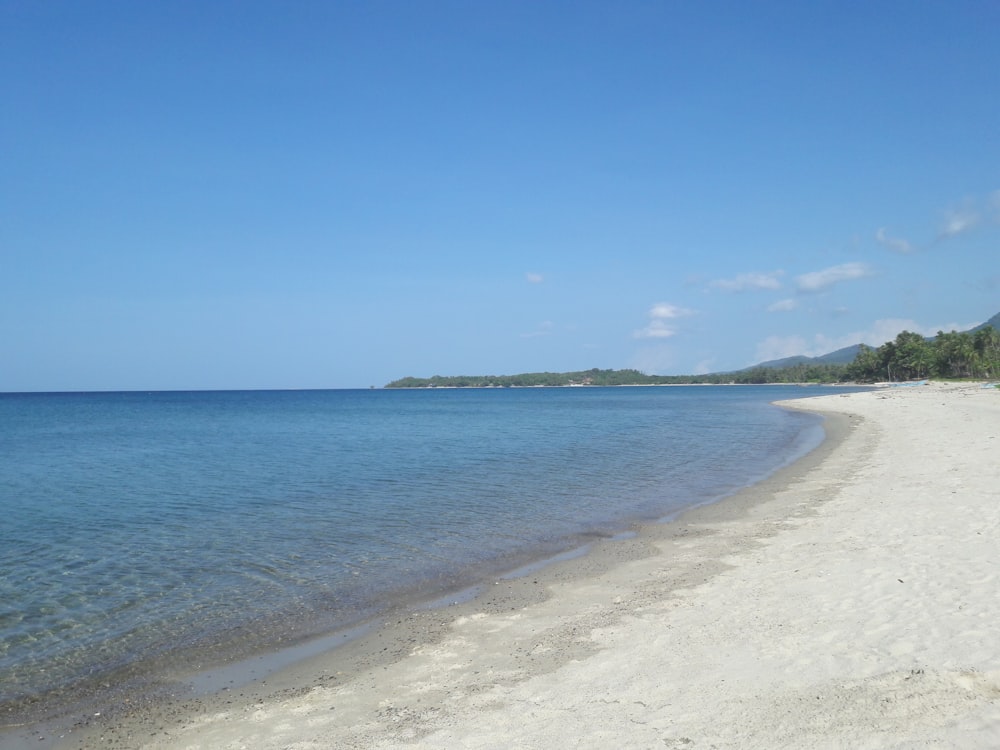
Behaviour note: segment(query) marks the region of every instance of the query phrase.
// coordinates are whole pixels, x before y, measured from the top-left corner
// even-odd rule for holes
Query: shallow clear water
[[[0,394],[0,701],[23,699],[161,656],[183,660],[185,649],[241,639],[259,647],[355,622],[416,591],[434,592],[578,543],[583,534],[618,530],[632,520],[658,518],[723,495],[769,473],[819,442],[819,419],[769,406],[771,400],[816,394],[818,389],[795,387],[692,387],[688,388],[584,388],[477,390]]]

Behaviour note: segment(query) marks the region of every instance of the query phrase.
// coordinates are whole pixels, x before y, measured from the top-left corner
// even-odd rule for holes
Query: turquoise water
[[[0,704],[16,703],[100,681],[109,682],[165,663],[182,664],[200,649],[242,654],[358,622],[416,593],[428,596],[578,545],[587,535],[611,533],[638,519],[656,519],[714,499],[760,478],[819,443],[819,418],[770,406],[771,400],[816,394],[819,389],[797,387],[683,388],[583,388],[478,390],[0,394]]]

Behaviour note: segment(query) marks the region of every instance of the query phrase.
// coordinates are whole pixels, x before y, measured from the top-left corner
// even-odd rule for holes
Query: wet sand
[[[584,557],[562,561],[518,579],[499,579],[479,598],[432,610],[410,610],[341,648],[318,654],[261,681],[198,698],[164,697],[139,707],[116,706],[62,736],[57,745],[69,748],[273,748],[812,747],[1000,747],[1000,392],[975,385],[932,385],[797,400],[789,405],[827,413],[828,439],[815,452],[763,482],[717,504],[691,511],[674,523],[643,526],[634,538],[600,543]]]

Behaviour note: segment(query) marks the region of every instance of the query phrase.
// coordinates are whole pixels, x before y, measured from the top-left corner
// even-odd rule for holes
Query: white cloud
[[[851,341],[840,346],[848,346],[859,342],[874,346],[878,346],[896,338],[899,333],[905,330],[926,335],[932,335],[932,331],[923,330],[919,323],[910,319],[901,319],[892,318],[877,320],[865,331],[849,334]],[[846,337],[839,337],[840,342]]]
[[[778,270],[766,273],[758,272],[743,273],[729,279],[719,279],[711,281],[709,286],[728,292],[740,292],[748,290],[773,290],[781,288],[779,277],[783,275],[784,271]]]
[[[643,328],[632,333],[634,338],[645,339],[663,339],[672,337],[678,332],[665,321],[691,316],[696,313],[693,310],[668,303],[656,303],[650,309],[647,314],[650,322]]]
[[[787,298],[773,303],[766,308],[768,312],[782,312],[795,310],[798,306],[798,301],[793,298]]]
[[[846,343],[841,343],[835,348],[842,348],[859,342],[875,347],[894,339],[901,332],[905,330],[927,336],[934,336],[938,331],[967,330],[978,324],[964,324],[950,323],[930,326],[922,325],[911,319],[901,319],[891,318],[877,320],[866,330],[845,335],[834,340],[839,342],[846,341]]]
[[[648,315],[651,319],[673,319],[691,316],[696,312],[690,309],[666,303],[657,303],[650,308]]]
[[[539,284],[544,281],[544,277],[538,273],[529,272],[525,274],[526,280],[530,283],[535,284]]]
[[[965,233],[969,231],[979,224],[980,220],[979,213],[969,208],[949,211],[946,215],[944,224],[939,234],[939,239],[950,238]]]
[[[950,209],[945,212],[943,221],[937,237],[938,241],[947,239],[971,232],[984,224],[1000,224],[1000,190],[996,190],[983,197],[971,197],[964,200],[959,207]]]
[[[938,331],[967,330],[977,324],[950,324],[925,326],[911,319],[889,318],[874,321],[866,330],[855,331],[836,336],[828,336],[822,333],[816,334],[809,340],[802,336],[769,336],[756,347],[756,363],[794,356],[818,357],[851,346],[862,343],[872,347],[877,347],[896,338],[900,332],[905,330],[925,336],[934,336]]]
[[[633,333],[633,338],[669,338],[676,335],[676,330],[667,326],[662,320],[653,320],[647,326],[642,329],[638,330]]]
[[[881,228],[877,230],[875,237],[877,241],[882,245],[888,249],[898,253],[905,254],[912,253],[915,249],[907,240],[900,238],[892,237],[888,235],[885,228]]]
[[[873,275],[874,271],[867,264],[856,262],[839,265],[818,271],[804,274],[797,277],[795,281],[800,292],[816,292],[821,291],[839,282],[858,279]]]
[[[967,197],[954,207],[945,210],[934,242],[939,242],[971,232],[984,224],[1000,224],[1000,190],[996,190],[984,196]],[[891,236],[884,226],[876,231],[875,238],[878,243],[891,251],[903,254],[911,253],[921,249],[903,238]]]

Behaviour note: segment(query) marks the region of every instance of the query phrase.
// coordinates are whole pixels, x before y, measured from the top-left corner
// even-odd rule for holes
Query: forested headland
[[[1000,331],[990,324],[972,332],[939,332],[932,340],[915,333],[903,331],[895,339],[876,348],[861,345],[855,360],[846,366],[843,379],[860,382],[899,381],[925,378],[968,379],[990,379],[1000,377]]]
[[[560,373],[543,372],[506,375],[407,377],[388,383],[385,388],[486,388],[560,386],[813,383],[856,383],[897,382],[927,378],[952,379],[1000,379],[1000,332],[994,323],[1000,316],[994,316],[987,325],[965,332],[940,332],[930,340],[914,332],[902,331],[895,339],[875,348],[861,344],[854,360],[848,363],[805,362],[783,367],[756,366],[739,371],[698,375],[648,375],[634,369],[597,369]]]

